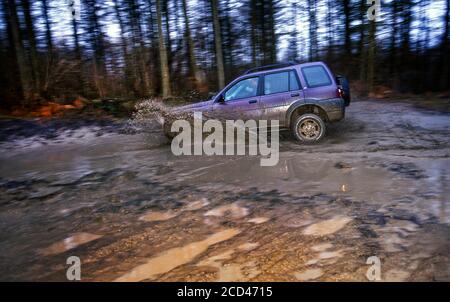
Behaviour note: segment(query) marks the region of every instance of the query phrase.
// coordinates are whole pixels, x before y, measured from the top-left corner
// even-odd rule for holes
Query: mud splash
[[[179,266],[190,262],[196,257],[207,250],[210,246],[230,239],[240,233],[240,231],[236,229],[227,229],[212,235],[201,241],[191,243],[185,246],[171,249],[162,253],[158,256],[152,258],[145,263],[135,268],[131,271],[116,279],[115,281],[124,282],[136,282],[149,279],[152,279],[156,276],[167,272]]]
[[[163,103],[162,99],[150,99],[139,102],[135,107],[135,112],[130,120],[128,124],[130,129],[134,129],[149,133],[162,130],[155,127],[155,121],[158,125],[162,126],[165,121],[173,121],[179,119],[189,120],[193,118],[193,113],[189,111],[178,110],[176,107],[172,107]]]

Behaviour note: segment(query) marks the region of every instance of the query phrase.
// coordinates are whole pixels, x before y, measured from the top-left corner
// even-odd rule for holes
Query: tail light
[[[345,94],[343,89],[341,88],[337,88],[337,97],[344,98],[344,94]]]

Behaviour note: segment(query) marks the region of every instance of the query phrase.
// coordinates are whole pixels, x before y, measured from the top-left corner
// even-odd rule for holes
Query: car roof
[[[297,63],[284,63],[271,65],[267,65],[259,67],[257,68],[259,69],[263,69],[265,70],[261,70],[257,71],[251,71],[256,68],[250,69],[241,76],[259,75],[264,74],[270,72],[270,73],[280,71],[293,69],[291,68],[296,67],[305,67],[313,65],[326,65],[321,61],[313,61],[315,62]],[[277,65],[284,65],[284,66],[276,68]],[[275,68],[270,68],[273,66]],[[269,69],[265,69],[263,68],[267,68]]]

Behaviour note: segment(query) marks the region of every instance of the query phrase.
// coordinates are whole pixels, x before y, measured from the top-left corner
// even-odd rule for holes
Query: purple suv
[[[324,136],[326,123],[337,122],[345,117],[345,108],[350,102],[350,93],[347,80],[343,76],[334,77],[329,68],[322,62],[312,62],[303,64],[289,63],[277,64],[251,69],[241,76],[235,79],[210,100],[176,108],[175,112],[202,112],[206,117],[222,120],[247,120],[251,119],[258,120],[279,120],[280,129],[290,129],[296,139],[302,142],[314,142],[319,140]],[[176,133],[170,133],[171,122],[165,121],[164,126],[164,132],[169,137],[173,137]]]

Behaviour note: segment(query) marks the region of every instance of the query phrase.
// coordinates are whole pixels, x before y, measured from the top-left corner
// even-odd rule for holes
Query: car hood
[[[174,108],[174,111],[196,111],[196,110],[200,111],[208,109],[213,104],[213,100],[206,100],[208,101],[203,101],[192,104],[187,105]]]

